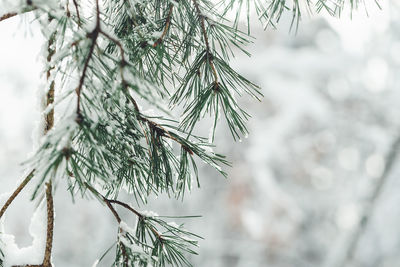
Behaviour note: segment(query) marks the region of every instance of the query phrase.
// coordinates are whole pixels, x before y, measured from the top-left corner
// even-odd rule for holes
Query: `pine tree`
[[[72,197],[96,198],[115,216],[117,229],[114,266],[191,266],[186,255],[194,253],[199,237],[182,226],[167,222],[168,218],[141,211],[117,198],[121,190],[127,190],[138,204],[146,203],[148,196],[166,193],[169,197],[182,198],[193,183],[200,184],[196,164],[198,158],[225,176],[222,167],[230,165],[224,156],[213,152],[213,139],[220,115],[224,117],[235,141],[248,133],[245,121],[251,116],[239,106],[235,97],[245,93],[259,101],[262,96],[257,86],[230,67],[229,62],[238,50],[247,54],[245,46],[252,42],[250,34],[250,10],[254,9],[265,27],[276,25],[284,14],[292,15],[292,27],[297,28],[303,11],[325,10],[332,15],[339,15],[345,5],[343,0],[295,0],[291,1],[279,0],[222,0],[216,5],[212,0],[108,0],[91,2],[74,0],[54,1],[28,0],[5,3],[0,15],[0,21],[27,12],[34,14],[46,39],[42,56],[47,62],[45,71],[47,80],[43,114],[42,137],[35,153],[25,164],[28,174],[0,210],[0,219],[12,202],[28,183],[36,184],[32,200],[45,201],[47,208],[47,233],[43,263],[26,262],[24,266],[51,266],[54,216],[52,195],[56,193],[55,186],[62,180],[66,181]],[[196,135],[195,126],[205,115],[212,118],[210,139]],[[117,206],[131,212],[138,218],[135,226],[125,224],[117,210]],[[246,17],[248,27],[242,31],[239,26],[240,16]],[[5,244],[0,241],[0,267],[5,256],[1,250]],[[348,0],[350,7],[356,7],[362,0]],[[225,18],[228,13],[235,13],[233,24]],[[154,115],[146,111],[141,105],[155,109]]]

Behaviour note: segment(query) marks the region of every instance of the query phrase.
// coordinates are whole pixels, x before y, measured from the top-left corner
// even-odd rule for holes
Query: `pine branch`
[[[81,26],[81,21],[79,7],[77,1],[78,0],[73,0],[73,4],[74,4],[78,20],[78,26]]]
[[[110,210],[113,215],[118,223],[119,224],[121,223],[121,219],[118,213],[111,204],[112,202],[100,193],[87,183],[85,183],[85,186],[93,193],[97,196],[100,196],[104,202]],[[124,260],[124,266],[127,267],[128,267],[128,258],[125,245],[123,243],[119,242],[121,246],[123,256]],[[119,226],[119,231],[120,233],[123,231]]]
[[[141,218],[144,216],[141,214],[137,211],[127,204],[123,202],[117,200],[107,199],[106,200],[107,202],[114,203],[119,205],[129,210],[133,213],[140,218]]]
[[[139,120],[148,124],[150,128],[156,129],[157,131],[161,132],[162,136],[164,136],[178,143],[193,156],[193,152],[185,145],[176,138],[171,135],[168,130],[167,130],[160,125],[153,121],[152,121],[145,117],[141,115],[138,104],[127,91],[127,97],[129,101],[133,104],[135,109],[137,113],[137,117]],[[107,33],[99,29],[99,34],[104,36],[118,46],[120,51],[121,60],[120,64],[121,68],[120,72],[121,74],[121,80],[123,87],[127,89],[128,85],[123,75],[123,69],[128,63],[125,58],[125,52],[123,46],[120,41],[113,37],[112,37]],[[170,6],[170,11],[167,20],[164,32],[166,33],[168,29],[170,21],[170,16],[172,15],[173,5],[172,3]],[[159,39],[162,43],[163,36]]]
[[[144,215],[134,209],[129,205],[121,201],[109,199],[104,196],[99,192],[87,183],[85,183],[86,187],[93,193],[96,195],[94,196],[99,196],[111,211],[116,219],[118,223],[121,223],[121,219],[119,215],[116,210],[115,210],[111,204],[112,203],[118,204],[119,205],[127,209],[136,215],[138,218],[143,220],[145,217]],[[151,227],[152,232],[160,239],[163,239],[162,235],[155,229]]]
[[[86,78],[86,74],[89,64],[90,61],[93,55],[94,50],[96,43],[97,38],[99,34],[99,24],[96,24],[96,28],[89,34],[90,40],[91,38],[91,43],[88,56],[87,56],[83,69],[82,74],[80,78],[78,87],[76,88],[77,100],[77,112],[76,110],[77,116],[77,120],[78,124],[82,122],[81,105],[81,93],[85,78]]]
[[[156,41],[153,45],[153,48],[155,48],[160,44],[162,43],[165,37],[168,32],[168,31],[171,21],[174,5],[172,4],[170,4],[168,15],[166,19],[164,29],[161,35]]]
[[[218,88],[218,77],[216,69],[213,62],[213,55],[212,55],[209,43],[207,32],[205,26],[205,18],[201,11],[200,7],[197,0],[192,0],[196,10],[198,18],[199,18],[200,22],[201,30],[203,35],[203,39],[206,47],[207,58],[209,65],[212,70],[212,71],[214,78],[214,83],[217,90]]]
[[[76,112],[77,116],[76,120],[78,124],[82,123],[83,117],[81,113],[81,91],[84,84],[84,81],[86,77],[86,73],[89,66],[89,63],[93,55],[94,49],[95,48],[97,39],[101,30],[100,27],[100,17],[99,0],[96,0],[96,25],[92,32],[89,33],[87,37],[89,37],[91,42],[91,43],[88,54],[85,61],[81,77],[80,78],[78,86],[76,89],[77,99],[77,110]]]
[[[207,139],[192,134],[195,125],[206,114],[215,115],[213,130],[214,134],[219,115],[223,114],[235,139],[247,133],[246,122],[249,116],[238,104],[234,95],[240,95],[244,92],[257,99],[260,94],[257,86],[229,67],[229,60],[234,54],[232,48],[238,48],[248,54],[243,47],[252,41],[249,36],[232,27],[208,0],[154,1],[104,1],[105,16],[100,13],[99,0],[95,0],[95,29],[85,30],[88,20],[93,18],[80,10],[79,1],[73,0],[75,11],[72,17],[67,3],[66,12],[62,5],[40,1],[34,6],[30,0],[21,4],[23,12],[35,9],[44,34],[48,41],[46,77],[48,81],[46,100],[44,141],[30,162],[33,170],[12,195],[0,211],[0,218],[13,200],[31,179],[34,171],[39,180],[33,198],[46,187],[48,220],[45,258],[41,267],[50,267],[54,222],[51,183],[67,174],[72,197],[79,191],[84,195],[93,193],[111,212],[119,224],[117,249],[115,266],[146,266],[150,264],[161,267],[191,265],[184,253],[197,254],[191,247],[198,245],[196,240],[188,240],[188,236],[197,236],[179,227],[172,226],[155,216],[140,212],[129,205],[116,199],[122,187],[127,187],[137,200],[145,203],[150,193],[165,193],[179,197],[191,186],[193,174],[199,183],[194,154],[226,176],[219,165],[230,165],[222,155],[209,151],[212,146]],[[259,15],[268,21],[277,20],[287,7],[294,14],[294,18],[300,18],[299,1],[294,1],[292,8],[286,6],[283,0],[256,0],[253,5],[266,4],[261,8],[256,8]],[[76,102],[75,121],[69,119],[68,109],[58,126],[54,128],[54,107],[75,93],[68,86],[73,80],[78,70]],[[141,100],[170,116],[170,112],[163,107],[164,101],[176,105],[183,105],[183,119],[168,119],[163,116],[153,117],[145,115],[138,104]],[[114,205],[122,206],[139,218],[135,233],[125,226]],[[226,0],[228,10],[236,3],[249,5],[251,0]],[[55,90],[66,93],[54,102]],[[11,13],[1,16],[0,21],[18,14]],[[105,191],[104,196],[95,190],[100,185]],[[171,97],[169,89],[177,86]],[[54,19],[50,22],[41,18],[47,17]],[[60,82],[55,89],[55,79]]]

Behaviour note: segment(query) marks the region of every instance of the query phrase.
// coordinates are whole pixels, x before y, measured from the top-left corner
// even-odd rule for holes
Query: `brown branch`
[[[29,7],[23,9],[22,11],[18,12],[13,12],[7,13],[0,17],[0,22],[9,18],[11,18],[15,16],[23,14],[28,12],[33,11],[37,9],[36,7],[32,6],[32,3],[28,3]]]
[[[49,130],[54,126],[54,108],[52,108],[45,116],[45,124],[44,135],[46,135]],[[49,40],[48,43],[48,49],[47,62],[50,63],[53,55],[54,55],[56,51],[55,48],[52,48],[53,44],[54,46],[56,32],[55,30],[51,35]],[[51,82],[50,87],[47,93],[46,100],[46,107],[54,103],[55,91],[55,84],[54,80],[52,81]],[[46,73],[46,77],[48,81],[50,79],[51,71],[54,67],[49,67]]]
[[[121,55],[121,67],[124,67],[126,64],[127,63],[125,59],[125,53],[122,45],[121,42],[116,39],[100,29],[99,32],[101,34],[113,42],[119,47]]]
[[[73,0],[73,4],[74,4],[78,20],[78,26],[81,26],[81,22],[79,8],[78,4],[76,0]]]
[[[47,211],[47,226],[46,245],[45,252],[43,262],[43,267],[51,267],[51,255],[53,238],[54,226],[54,209],[52,191],[52,186],[51,179],[46,185],[46,189]]]
[[[156,41],[153,45],[153,48],[155,48],[160,44],[162,43],[168,31],[171,21],[173,10],[174,5],[170,3],[169,10],[165,23],[165,26],[161,36]]]
[[[95,189],[86,182],[85,181],[85,186],[93,193],[96,195],[101,197],[103,201],[107,206],[110,210],[118,223],[119,225],[122,221],[118,213],[115,209],[111,204],[111,203],[106,197],[101,194]],[[126,251],[125,245],[121,242],[120,242],[122,253],[124,260],[124,266],[127,267],[128,267],[128,257]],[[119,226],[119,231],[121,234],[123,230]]]
[[[80,103],[81,103],[81,93],[84,81],[88,67],[90,61],[93,54],[97,38],[99,33],[99,29],[96,27],[89,35],[89,36],[91,40],[91,45],[89,49],[89,53],[86,59],[82,73],[82,74],[79,81],[78,87],[76,88],[77,100],[77,110],[76,112],[78,117],[77,118],[77,122],[80,123],[82,119]]]
[[[121,77],[123,85],[126,89],[127,83],[124,78],[123,69],[128,63],[125,58],[125,52],[122,43],[118,40],[102,30],[100,26],[100,14],[98,5],[98,1],[96,1],[97,16],[97,20],[95,29],[89,34],[92,40],[91,46],[89,50],[89,54],[85,62],[84,68],[80,80],[79,84],[76,90],[78,96],[77,105],[77,119],[79,123],[82,118],[80,111],[80,97],[82,88],[89,62],[92,56],[98,35],[102,35],[117,45],[119,48],[121,56]],[[157,129],[161,130],[164,136],[178,143],[188,152],[193,155],[193,152],[184,144],[170,134],[169,131],[164,128],[160,125],[140,115],[139,107],[137,103],[133,97],[127,92],[127,97],[134,106],[137,113],[137,117],[140,121],[145,122]],[[167,32],[169,27],[173,9],[173,4],[171,4],[168,16],[166,22],[166,26],[163,33],[162,37],[163,39]],[[211,65],[214,70],[216,79],[215,84],[219,83],[218,82],[214,66],[211,60]],[[208,39],[205,39],[208,49],[209,51]],[[148,144],[148,142],[146,133],[144,132],[146,136],[146,140]],[[204,26],[204,20],[203,23]]]
[[[18,195],[22,190],[29,182],[33,177],[34,175],[35,169],[31,171],[27,176],[21,183],[13,193],[8,199],[1,209],[0,212],[0,219],[13,201]]]
[[[81,107],[81,93],[89,63],[93,55],[94,50],[96,43],[96,41],[101,30],[100,27],[100,17],[99,2],[100,1],[96,0],[96,25],[93,31],[88,34],[88,36],[91,40],[91,46],[90,46],[88,55],[85,61],[84,66],[81,77],[80,78],[78,86],[76,89],[77,99],[77,112],[76,110],[77,115],[76,122],[81,123],[83,118],[82,117],[81,110],[80,105]]]
[[[137,211],[127,204],[121,201],[116,200],[108,199],[91,186],[87,183],[85,181],[85,186],[92,192],[96,195],[101,197],[103,201],[111,211],[116,219],[118,223],[121,223],[121,219],[119,215],[115,209],[111,204],[112,203],[120,205],[135,214],[140,219],[146,218],[145,217],[145,216],[139,212]],[[151,230],[157,237],[161,242],[163,239],[162,235],[153,227],[149,227]]]
[[[140,122],[141,121],[147,123],[150,127],[154,127],[162,132],[164,136],[178,143],[188,152],[193,155],[193,153],[187,146],[183,144],[177,139],[170,134],[169,131],[164,128],[160,125],[140,115],[140,110],[138,105],[135,99],[127,92],[127,97],[132,104],[133,104],[135,109],[137,113],[137,118],[139,119],[139,123],[144,133],[146,138],[147,144],[149,144],[147,136]],[[97,34],[100,34],[116,44],[119,47],[121,56],[121,76],[122,82],[124,87],[127,88],[127,83],[124,78],[122,69],[128,63],[125,59],[125,52],[123,46],[120,41],[100,29],[99,29]],[[169,17],[171,16],[173,8],[172,3],[170,7]],[[167,18],[167,24],[169,24],[170,19]],[[165,27],[168,28],[168,26]]]
[[[108,202],[113,203],[120,205],[125,208],[129,210],[139,217],[140,218],[144,217],[143,216],[142,214],[137,211],[127,204],[123,202],[117,200],[107,199]]]
[[[217,87],[218,85],[218,77],[216,69],[213,62],[213,56],[212,56],[208,38],[205,25],[205,18],[201,11],[200,7],[197,1],[198,0],[192,0],[196,10],[198,16],[200,21],[201,30],[203,35],[204,42],[206,47],[207,59],[213,74],[214,78],[214,82]]]
[[[15,16],[19,14],[14,12],[12,13],[8,13],[0,17],[0,22],[7,19]]]

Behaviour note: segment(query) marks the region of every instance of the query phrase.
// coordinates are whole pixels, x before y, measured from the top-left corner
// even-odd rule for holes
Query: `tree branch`
[[[51,255],[53,238],[54,226],[54,212],[52,190],[52,184],[51,179],[46,185],[46,189],[47,211],[47,230],[46,241],[46,245],[43,263],[43,267],[51,267]]]
[[[8,13],[0,17],[0,22],[7,19],[15,16],[19,14],[17,13],[13,12],[15,13]]]
[[[76,0],[73,0],[73,4],[74,4],[78,20],[78,26],[81,26],[81,22],[79,8],[78,4]]]
[[[122,221],[118,213],[115,209],[111,204],[110,200],[109,200],[99,192],[91,186],[86,182],[85,181],[85,186],[93,193],[96,195],[101,197],[103,201],[107,206],[110,210],[118,223],[119,225]],[[121,242],[118,243],[121,245],[121,248],[124,260],[124,266],[127,267],[128,267],[128,257],[126,251],[125,245]],[[119,231],[121,234],[123,230],[119,226]]]
[[[37,8],[31,5],[33,4],[31,2],[30,7],[24,8],[22,11],[18,12],[13,12],[7,13],[1,16],[0,18],[0,22],[2,21],[13,17],[19,15],[36,10]]]
[[[35,169],[33,169],[21,183],[13,193],[8,199],[1,209],[0,212],[0,219],[13,201],[18,195],[22,190],[29,182],[33,177],[34,175]]]
[[[168,31],[171,21],[173,9],[174,5],[170,3],[169,10],[165,23],[165,26],[161,36],[156,41],[153,45],[153,48],[155,48],[160,44],[161,44],[165,37]]]
[[[116,219],[118,223],[121,223],[121,219],[119,215],[112,205],[110,204],[113,203],[117,204],[127,209],[133,213],[141,219],[145,218],[145,216],[139,212],[137,211],[127,204],[121,201],[116,200],[108,199],[91,186],[87,183],[85,182],[86,187],[93,193],[98,196],[102,198],[103,201],[111,211]],[[156,235],[159,240],[163,240],[162,236],[154,227],[150,227],[151,231]]]
[[[131,207],[127,204],[123,202],[117,200],[107,199],[106,198],[107,202],[114,203],[120,205],[125,208],[129,210],[142,219],[143,215]]]
[[[91,44],[90,46],[88,55],[85,61],[81,77],[80,78],[78,86],[76,89],[77,99],[77,112],[76,110],[77,116],[77,122],[80,123],[82,122],[81,105],[81,93],[89,63],[93,54],[97,39],[100,31],[100,27],[99,14],[97,16],[96,26],[94,30],[90,33],[88,34],[88,38],[89,36],[91,40]],[[97,4],[98,6],[98,1]]]
[[[216,69],[213,62],[213,56],[211,53],[211,51],[205,25],[205,18],[201,11],[200,7],[197,0],[192,0],[194,4],[196,11],[200,21],[200,25],[203,36],[204,42],[206,47],[207,59],[213,74],[214,78],[214,82],[217,87],[218,85],[218,77]]]
[[[127,92],[127,97],[132,104],[133,104],[135,109],[137,113],[137,117],[139,120],[139,124],[140,122],[141,121],[147,123],[150,127],[154,127],[162,132],[164,136],[178,143],[186,150],[192,155],[193,155],[193,153],[187,146],[183,144],[177,139],[170,134],[168,130],[167,130],[163,127],[155,122],[150,120],[145,117],[141,115],[139,107],[135,99],[128,93]],[[119,47],[121,56],[121,77],[123,86],[125,87],[127,86],[127,82],[125,81],[122,69],[128,63],[125,58],[125,52],[123,47],[120,41],[111,36],[100,29],[99,28],[99,33],[114,43]],[[171,15],[173,9],[173,5],[171,3],[170,14]],[[145,131],[144,134],[146,135]],[[146,138],[147,140],[147,135]]]

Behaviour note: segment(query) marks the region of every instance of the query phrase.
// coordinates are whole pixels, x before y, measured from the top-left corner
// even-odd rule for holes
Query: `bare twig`
[[[117,200],[108,199],[95,189],[87,183],[85,181],[85,186],[93,193],[97,196],[101,197],[103,201],[111,211],[119,224],[121,221],[121,219],[117,212],[111,204],[112,203],[117,204],[127,209],[136,215],[140,219],[146,218],[145,217],[145,216],[136,210],[134,209],[129,205],[121,201]],[[158,239],[163,240],[162,236],[154,227],[150,227],[151,231],[156,235]]]
[[[131,207],[127,204],[123,202],[117,200],[107,199],[108,202],[113,203],[120,205],[125,208],[129,210],[142,219],[143,215]]]
[[[74,4],[78,20],[78,25],[81,26],[81,22],[79,8],[78,4],[76,0],[73,0],[73,4]]]
[[[99,32],[101,34],[111,41],[113,42],[119,47],[121,55],[121,59],[122,61],[120,65],[122,66],[120,67],[124,67],[127,62],[126,63],[125,57],[125,53],[122,45],[121,42],[100,29]]]
[[[168,130],[167,130],[163,127],[155,122],[148,119],[140,114],[140,110],[138,105],[135,99],[127,92],[127,96],[128,100],[132,103],[137,113],[137,116],[138,120],[146,123],[148,124],[150,128],[154,128],[162,132],[164,136],[178,143],[187,151],[192,155],[193,155],[193,153],[187,146],[182,143],[176,138],[171,135]],[[117,45],[119,48],[121,56],[121,77],[123,85],[126,86],[127,82],[125,81],[122,69],[128,63],[125,58],[125,52],[123,46],[120,41],[106,33],[100,29],[99,28],[99,33]],[[148,140],[146,133],[143,131],[146,137],[147,143],[149,143]],[[173,5],[170,6],[172,6],[170,10],[171,13]],[[140,125],[143,129],[142,125],[140,124]]]
[[[218,86],[218,77],[216,69],[214,65],[213,58],[213,54],[212,56],[211,51],[205,25],[205,18],[201,11],[200,7],[197,0],[192,0],[196,10],[198,16],[200,21],[201,30],[203,35],[204,42],[206,47],[207,59],[213,74],[215,86]]]
[[[115,209],[111,204],[111,201],[101,194],[95,189],[87,183],[85,181],[85,186],[93,193],[96,195],[101,197],[103,201],[107,206],[110,210],[118,223],[119,225],[122,221],[118,213]],[[121,245],[122,254],[124,259],[124,266],[127,267],[128,267],[128,257],[126,251],[125,245],[121,242],[118,243]],[[122,233],[124,231],[120,228],[122,227],[118,227],[120,233]]]
[[[13,12],[7,13],[1,16],[0,18],[0,22],[9,18],[29,12],[33,11],[37,9],[36,7],[32,6],[32,4],[30,4],[30,6],[26,8],[21,11],[17,12]]]
[[[7,19],[15,16],[19,14],[17,13],[13,12],[15,13],[8,13],[0,17],[0,22]]]
[[[162,43],[167,33],[170,26],[172,15],[174,5],[170,3],[169,10],[165,23],[164,29],[161,36],[159,37],[153,45],[154,48],[158,46],[158,45]]]
[[[96,41],[101,30],[100,29],[100,13],[98,0],[96,2],[96,25],[94,30],[88,34],[88,36],[91,40],[91,44],[90,46],[88,55],[85,61],[84,66],[81,77],[80,78],[78,86],[76,89],[77,99],[77,121],[78,123],[82,122],[81,105],[81,93],[85,78],[86,78],[86,74],[89,64],[90,61],[93,55],[94,50],[96,43]]]
[[[0,219],[13,201],[27,184],[28,184],[31,179],[33,178],[35,170],[32,170],[27,176],[21,183],[13,193],[8,199],[1,209],[0,212]]]

